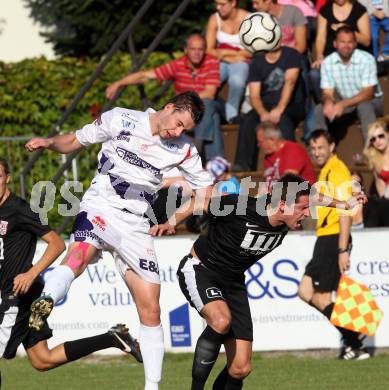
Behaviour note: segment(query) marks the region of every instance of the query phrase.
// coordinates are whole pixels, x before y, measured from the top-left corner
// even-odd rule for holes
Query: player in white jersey
[[[103,114],[92,123],[73,133],[47,138],[34,138],[25,145],[30,152],[44,147],[61,153],[69,153],[96,143],[102,143],[99,159],[98,172],[84,195],[74,226],[68,252],[61,265],[51,272],[43,291],[44,295],[32,304],[30,326],[38,329],[49,314],[54,304],[64,297],[75,277],[79,276],[90,262],[104,250],[110,251],[122,276],[134,298],[140,320],[139,341],[144,363],[145,377],[145,390],[157,389],[161,376],[164,348],[159,305],[160,284],[159,273],[152,238],[148,233],[149,225],[148,216],[153,198],[161,184],[163,173],[177,167],[194,190],[204,190],[207,195],[213,180],[202,167],[201,160],[194,146],[180,136],[185,131],[194,128],[202,118],[205,105],[195,92],[187,92],[174,97],[159,112],[149,109],[143,112],[120,108],[116,108]]]

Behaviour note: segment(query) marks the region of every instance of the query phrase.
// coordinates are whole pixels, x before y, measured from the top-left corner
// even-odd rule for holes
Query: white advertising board
[[[316,237],[311,233],[289,233],[285,239],[283,245],[253,266],[246,274],[246,282],[254,326],[254,350],[294,350],[312,348],[334,348],[339,346],[340,341],[338,333],[320,313],[301,301],[297,296],[298,283],[311,256]],[[75,281],[63,302],[56,306],[49,318],[49,322],[54,331],[54,335],[49,344],[54,345],[67,340],[85,337],[103,332],[115,323],[126,323],[133,334],[137,337],[139,324],[133,300],[117,271],[110,255],[106,252],[103,259],[98,263],[89,266],[82,276]],[[166,351],[184,352],[193,351],[196,341],[204,326],[203,321],[193,308],[189,308],[179,288],[176,276],[176,272],[179,262],[189,251],[195,236],[157,238],[154,245],[158,256],[162,287],[161,297],[162,319],[165,335]],[[380,308],[386,313],[374,338],[367,343],[379,347],[389,347],[389,231],[381,229],[370,229],[353,233],[352,265],[350,276],[369,286],[375,297]],[[44,244],[39,244],[36,257],[40,256],[44,248]],[[104,353],[116,353],[113,348]]]

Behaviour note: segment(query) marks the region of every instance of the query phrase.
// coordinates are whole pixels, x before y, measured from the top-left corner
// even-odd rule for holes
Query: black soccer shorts
[[[43,284],[39,282],[35,282],[26,294],[17,299],[9,299],[4,295],[0,304],[0,358],[11,359],[15,357],[18,347],[22,342],[25,349],[31,348],[39,342],[48,339],[52,337],[52,332],[48,325],[47,320],[40,332],[29,328],[28,324],[29,320],[31,303],[40,296],[43,288]]]
[[[319,292],[331,292],[337,290],[341,274],[339,269],[338,258],[339,237],[338,233],[333,235],[319,236],[316,241],[311,261],[307,264],[304,275],[311,276],[314,289]],[[350,238],[350,244],[351,242],[351,236]]]
[[[201,311],[206,304],[217,300],[221,300],[225,301],[229,308],[231,313],[231,327],[228,336],[234,339],[239,339],[253,341],[253,327],[244,276],[239,280],[235,279],[227,279],[206,267],[199,259],[195,258],[190,254],[182,259],[178,268],[177,274],[181,290],[190,304],[201,314]]]

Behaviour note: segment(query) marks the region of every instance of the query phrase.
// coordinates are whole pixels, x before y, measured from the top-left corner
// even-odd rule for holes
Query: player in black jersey
[[[65,249],[65,245],[62,239],[47,225],[42,224],[38,215],[32,212],[28,204],[9,190],[8,185],[10,179],[8,162],[0,156],[0,329],[0,358],[12,359],[15,355],[19,345],[23,344],[33,367],[39,370],[48,370],[96,351],[110,347],[116,347],[134,355],[138,362],[142,360],[138,343],[128,332],[127,328],[121,324],[114,326],[106,333],[97,336],[66,342],[51,349],[48,348],[47,341],[53,334],[46,321],[41,331],[30,329],[28,325],[31,304],[41,293],[43,286],[40,273],[50,266]],[[32,265],[38,237],[40,237],[48,244],[45,251],[40,259],[36,264]]]
[[[205,383],[218,356],[221,345],[224,343],[227,359],[227,365],[216,379],[212,389],[242,389],[243,379],[251,372],[251,362],[253,329],[245,282],[245,272],[250,266],[280,245],[288,231],[300,228],[302,221],[310,215],[310,201],[314,197],[309,184],[298,176],[288,174],[273,186],[271,193],[264,197],[256,198],[233,195],[219,196],[205,202],[203,208],[210,216],[209,229],[207,234],[199,237],[192,247],[190,254],[182,259],[177,272],[180,287],[187,300],[207,322],[207,326],[199,338],[196,346],[192,372],[192,390],[204,389]],[[154,235],[173,234],[175,226],[194,210],[195,201],[183,212],[179,211],[164,224],[152,227],[149,232]],[[333,207],[342,206],[349,209],[347,202],[333,200],[328,204]],[[315,201],[322,200],[321,195],[314,193]]]

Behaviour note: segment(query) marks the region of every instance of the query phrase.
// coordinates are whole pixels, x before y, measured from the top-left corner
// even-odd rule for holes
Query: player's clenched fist
[[[38,149],[43,148],[48,148],[51,144],[51,140],[46,138],[32,138],[31,140],[27,142],[25,146],[27,150],[31,152]]]

